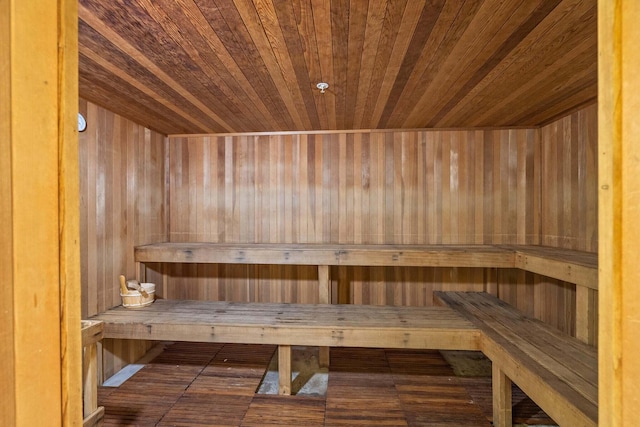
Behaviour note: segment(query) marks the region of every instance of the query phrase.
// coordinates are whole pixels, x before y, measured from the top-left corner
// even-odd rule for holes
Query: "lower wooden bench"
[[[435,292],[435,298],[466,317],[482,331],[481,350],[492,362],[493,378],[494,426],[511,426],[512,420],[511,407],[511,380],[515,383],[550,416],[562,426],[596,426],[598,417],[598,389],[597,350],[568,335],[563,333],[544,323],[528,317],[515,308],[488,294],[475,292]]]
[[[153,304],[145,308],[130,309],[119,306],[91,318],[104,322],[104,338],[124,339],[262,344],[279,345],[279,360],[280,394],[291,394],[291,346],[361,347],[380,348],[470,350],[479,350],[480,334],[478,328],[460,314],[447,307],[408,307],[313,304],[244,303],[173,300],[158,300]]]

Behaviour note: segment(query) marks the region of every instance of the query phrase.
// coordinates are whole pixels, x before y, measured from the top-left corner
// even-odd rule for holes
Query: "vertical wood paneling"
[[[597,115],[597,105],[592,105],[543,127],[541,131],[541,142],[543,153],[542,161],[541,200],[541,244],[546,245],[593,252],[597,251]]]
[[[534,243],[538,237],[527,224],[533,219],[538,187],[530,178],[536,176],[536,130],[471,130],[403,131],[311,134],[171,137],[169,141],[170,241],[233,242],[412,244]],[[170,281],[166,298],[180,298],[315,302],[317,293],[316,269],[285,266],[166,266]],[[471,269],[398,269],[334,268],[332,272],[334,294],[339,300],[372,304],[430,305],[434,289],[481,290],[485,288],[485,272]]]
[[[526,227],[530,243],[593,252],[597,252],[597,105],[592,105],[542,127],[537,137],[539,142],[527,141],[529,151],[533,151],[534,166],[524,171],[520,169],[522,161],[518,161],[519,182],[526,172],[525,185],[531,188],[534,196],[525,210],[518,209],[518,214],[523,213],[528,217],[523,221],[518,218],[518,223]],[[576,334],[577,316],[586,316],[580,320],[585,331],[597,331],[598,309],[587,301],[582,313],[577,313],[575,285],[534,274],[501,271],[498,276],[500,297],[522,310],[571,334]],[[598,345],[596,333],[581,337],[591,344]],[[588,290],[586,296],[595,301],[594,291]]]
[[[537,140],[533,129],[515,130],[457,131],[410,131],[257,136],[252,135],[232,136],[174,137],[169,140],[170,172],[170,236],[170,241],[235,242],[415,244],[532,243],[538,238],[530,224],[535,216],[537,184],[531,182],[538,162],[534,145]],[[203,153],[217,153],[216,159]]]
[[[80,189],[81,201],[80,211],[82,303],[82,314],[83,318],[106,310],[121,303],[118,288],[118,275],[123,274],[132,279],[136,274],[133,258],[133,246],[141,244],[167,240],[167,227],[165,211],[165,181],[166,137],[93,104],[81,101],[80,110],[87,119],[88,128],[79,138]],[[150,346],[146,343],[123,342],[110,340],[104,342],[103,370],[106,377],[141,356]],[[150,269],[149,279],[158,285],[162,283],[160,274]],[[192,170],[193,182],[205,176],[203,168],[199,174]],[[193,214],[192,221],[197,228],[197,216]],[[205,220],[206,216],[201,216],[200,221]]]
[[[597,222],[595,162],[597,149],[595,106],[589,106],[539,129],[500,129],[340,132],[282,135],[197,136],[169,138],[169,211],[171,219],[168,236],[170,241],[237,242],[407,244],[541,244],[595,252],[597,243]],[[568,332],[575,333],[575,286],[518,270],[492,271],[444,268],[428,269],[332,268],[333,298],[356,303],[430,305],[434,289],[489,290],[517,307]],[[221,266],[169,266],[168,298],[182,298],[316,302],[316,269],[285,266]]]

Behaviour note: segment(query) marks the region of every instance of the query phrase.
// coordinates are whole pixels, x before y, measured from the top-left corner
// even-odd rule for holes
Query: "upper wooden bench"
[[[434,292],[434,298],[467,318],[482,331],[481,350],[492,362],[493,382],[494,426],[511,426],[511,380],[515,383],[561,426],[596,426],[598,417],[598,365],[596,349],[540,321],[528,317],[510,305],[486,293],[466,292]]]
[[[598,255],[594,253],[531,245],[359,245],[349,244],[259,244],[237,243],[158,243],[135,247],[134,255],[140,279],[144,279],[144,269],[140,268],[142,263],[190,263],[317,265],[318,273],[318,303],[331,303],[331,266],[448,267],[507,268],[516,268],[576,284],[576,336],[586,342],[593,342],[595,338],[594,329],[597,322],[594,307],[597,297],[594,291],[598,289]],[[164,286],[168,276],[163,275]],[[323,351],[323,360],[329,356]]]
[[[134,260],[139,263],[200,263],[313,265],[321,267],[336,266],[389,266],[412,267],[469,267],[492,268],[518,268],[597,290],[597,254],[549,247],[522,245],[360,245],[324,244],[256,244],[202,243],[158,243],[135,247]]]

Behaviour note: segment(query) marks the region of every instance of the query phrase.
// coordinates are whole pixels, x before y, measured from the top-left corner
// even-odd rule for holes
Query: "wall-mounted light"
[[[324,94],[326,90],[329,86],[328,83],[324,82],[321,82],[316,85],[316,86],[320,91],[320,93]]]
[[[82,114],[80,113],[78,113],[78,131],[81,132],[85,131],[87,126],[86,121]]]

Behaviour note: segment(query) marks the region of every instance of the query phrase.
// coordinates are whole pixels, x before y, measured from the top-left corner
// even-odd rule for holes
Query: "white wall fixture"
[[[86,121],[82,114],[80,113],[78,113],[78,131],[81,132],[85,131],[87,126]]]

